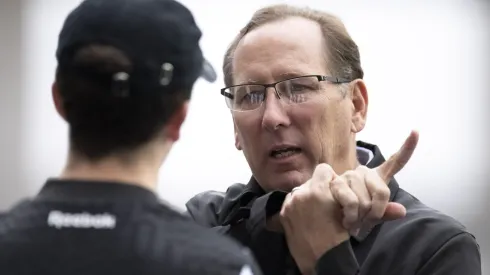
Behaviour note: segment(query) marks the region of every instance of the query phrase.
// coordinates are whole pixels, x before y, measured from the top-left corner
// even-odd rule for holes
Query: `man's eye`
[[[302,91],[306,89],[311,89],[311,87],[306,86],[308,85],[298,84],[292,84],[291,86],[291,90],[296,91]]]
[[[291,82],[289,86],[289,90],[294,93],[295,92],[306,92],[317,91],[319,88],[319,84],[311,81],[294,81],[296,82]]]
[[[243,100],[248,102],[249,103],[258,103],[262,101],[263,99],[264,94],[261,92],[249,92],[251,93],[247,93],[243,98]]]

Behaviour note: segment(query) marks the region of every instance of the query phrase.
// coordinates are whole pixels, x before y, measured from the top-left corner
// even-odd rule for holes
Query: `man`
[[[58,178],[49,179],[35,198],[20,203],[0,219],[0,274],[105,274],[232,274],[241,275],[260,274],[250,254],[235,242],[199,226],[189,219],[161,203],[155,192],[159,168],[173,145],[179,138],[181,126],[186,116],[188,103],[194,82],[201,75],[212,82],[216,77],[212,68],[204,60],[199,44],[201,33],[188,9],[174,0],[85,0],[67,18],[60,33],[57,54],[58,66],[52,92],[54,103],[59,114],[70,126],[70,149],[66,167]]]
[[[393,176],[407,163],[417,144],[418,132],[412,132],[400,150],[386,162],[376,146],[362,142],[356,142],[356,134],[364,128],[368,107],[368,94],[363,75],[358,48],[338,18],[320,11],[277,4],[257,11],[231,44],[225,56],[223,68],[226,88],[220,90],[233,116],[236,148],[243,151],[253,174],[249,184],[233,184],[225,193],[205,192],[194,197],[187,204],[188,213],[199,223],[231,236],[251,248],[264,274],[395,274],[400,275],[481,274],[480,252],[474,237],[457,221],[428,207],[399,187]]]

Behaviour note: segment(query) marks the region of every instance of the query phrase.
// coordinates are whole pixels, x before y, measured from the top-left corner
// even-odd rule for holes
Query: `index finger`
[[[418,142],[419,136],[418,132],[413,130],[408,137],[398,152],[394,154],[386,161],[376,169],[377,173],[386,184],[388,184],[392,177],[402,169],[407,164],[416,148]]]

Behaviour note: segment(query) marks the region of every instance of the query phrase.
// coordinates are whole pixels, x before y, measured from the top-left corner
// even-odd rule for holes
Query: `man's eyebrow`
[[[251,78],[250,78],[247,80],[238,82],[236,85],[244,85],[253,84],[251,85],[256,84],[260,84],[262,83],[258,81]]]
[[[286,72],[279,74],[279,79],[276,80],[278,81],[285,80],[287,79],[299,77],[307,75],[306,73],[302,72],[295,70],[297,71],[292,71]],[[251,78],[250,78],[245,81],[242,81],[237,84],[237,85],[258,84],[264,84],[263,81],[259,81],[255,79]]]
[[[299,77],[307,75],[307,74],[297,71],[289,71],[291,72],[287,72],[280,74],[281,78],[284,79]]]

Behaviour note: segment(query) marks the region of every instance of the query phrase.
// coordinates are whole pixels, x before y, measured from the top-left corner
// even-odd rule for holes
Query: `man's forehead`
[[[281,36],[288,37],[292,36],[298,38],[300,37],[307,38],[312,35],[317,38],[322,36],[321,32],[321,28],[318,22],[305,18],[297,16],[292,16],[286,18],[266,23],[254,29],[247,34],[241,41],[246,43],[248,39],[249,40],[256,39],[256,37],[264,37],[273,39]]]
[[[310,74],[320,74],[325,73],[324,68],[325,61],[324,57],[323,36],[319,25],[315,22],[301,18],[289,18],[284,20],[266,24],[252,31],[246,35],[238,45],[235,51],[233,59],[233,69],[235,84],[276,81],[283,79]]]
[[[327,73],[326,67],[324,62],[314,62],[306,60],[287,58],[289,57],[277,57],[280,59],[273,62],[262,62],[258,61],[245,63],[240,61],[240,58],[234,61],[233,71],[235,83],[235,85],[241,84],[254,83],[265,84],[279,81],[307,75],[322,75]],[[324,60],[320,56],[319,60]]]

